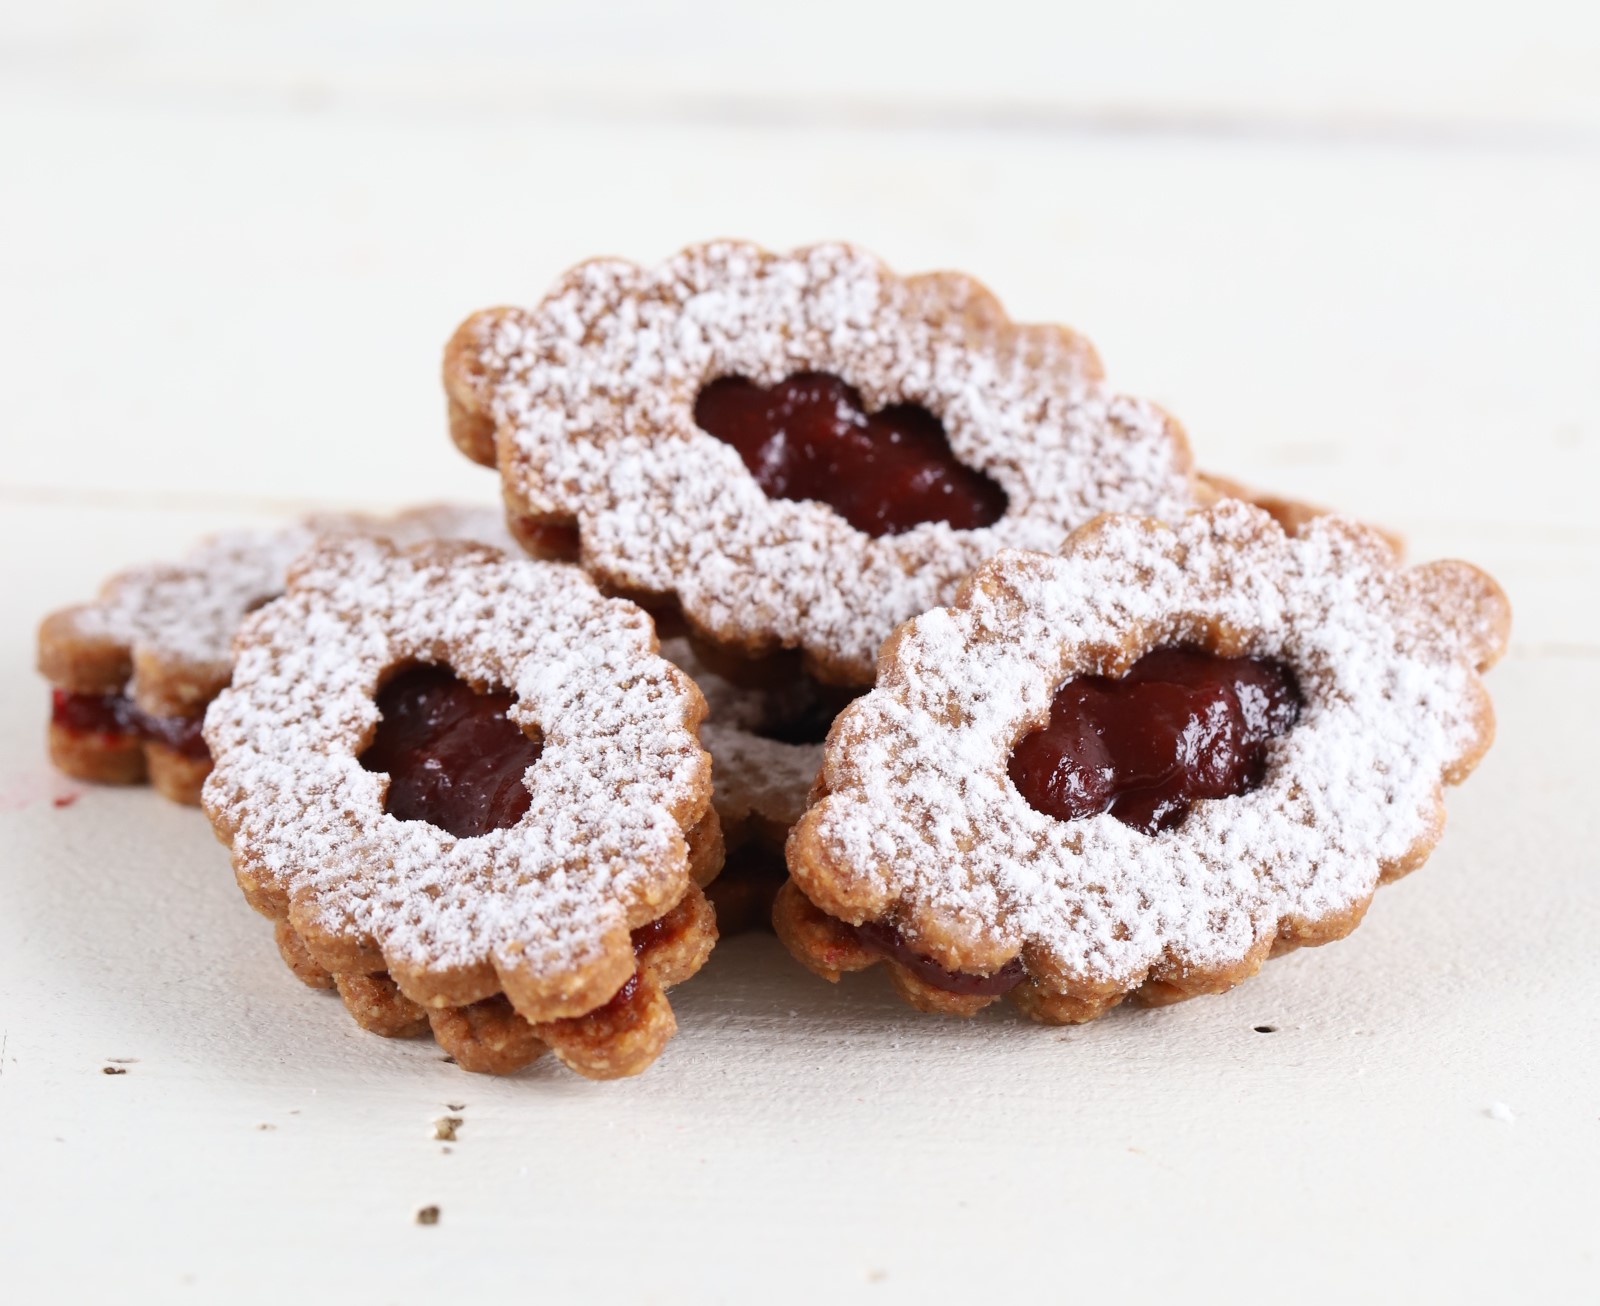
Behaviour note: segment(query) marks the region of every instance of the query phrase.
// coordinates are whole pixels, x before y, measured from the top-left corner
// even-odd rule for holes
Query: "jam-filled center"
[[[1173,828],[1182,822],[1194,801],[1240,795],[1258,786],[1265,776],[1267,744],[1294,726],[1303,702],[1291,671],[1279,662],[1251,657],[1223,658],[1195,649],[1161,648],[1142,656],[1121,680],[1089,675],[1067,681],[1055,694],[1048,724],[1019,741],[1009,762],[1010,777],[1022,795],[1036,809],[1061,820],[1074,820],[1106,812],[1146,834]]]
[[[960,462],[953,453],[940,420],[921,405],[899,404],[868,414],[856,389],[829,373],[797,373],[767,389],[739,376],[712,381],[697,396],[694,414],[698,426],[734,447],[765,493],[774,498],[821,501],[835,509],[853,526],[874,537],[902,533],[923,522],[945,522],[960,530],[993,525],[1006,510],[1006,495],[990,477]]]
[[[445,667],[418,664],[396,676],[385,685],[375,700],[383,720],[360,760],[366,770],[390,774],[385,810],[400,820],[423,820],[459,837],[470,837],[515,824],[527,811],[532,798],[523,781],[524,773],[541,755],[542,741],[530,737],[506,715],[515,698],[498,689],[480,694]]]

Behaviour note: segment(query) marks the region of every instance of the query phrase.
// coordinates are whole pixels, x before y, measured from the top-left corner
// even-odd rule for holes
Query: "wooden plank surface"
[[[644,6],[609,19],[506,8],[72,5],[8,14],[0,24],[0,286],[7,411],[0,526],[10,623],[0,644],[0,1266],[15,1298],[400,1300],[491,1291],[603,1300],[1163,1296],[1579,1297],[1593,1281],[1600,1166],[1600,892],[1586,771],[1600,695],[1600,252],[1596,34],[1586,6],[1357,6],[1286,19],[1287,6],[987,7],[982,42],[936,6],[914,30],[865,6],[808,6],[806,20],[703,5],[669,23]],[[955,265],[985,278],[1020,317],[1069,321],[1095,338],[1115,382],[1180,416],[1204,465],[1398,526],[1415,556],[1466,555],[1500,577],[1518,610],[1511,655],[1491,676],[1502,737],[1477,775],[1452,796],[1449,833],[1425,870],[1383,893],[1355,937],[1280,961],[1230,995],[1072,1030],[1035,1029],[999,1012],[965,1024],[914,1016],[872,975],[832,988],[805,976],[765,937],[730,941],[676,1001],[682,1033],[638,1081],[592,1086],[549,1066],[503,1082],[461,1076],[429,1044],[385,1044],[285,975],[201,817],[141,793],[95,791],[58,810],[41,746],[44,687],[31,673],[33,624],[122,564],[171,554],[200,532],[317,505],[389,506],[444,495],[490,500],[495,483],[449,448],[435,370],[442,339],[470,308],[532,297],[569,262],[599,252],[650,260],[712,233],[780,245],[844,235],[908,270]],[[449,1102],[468,1121],[448,1152],[430,1133]]]

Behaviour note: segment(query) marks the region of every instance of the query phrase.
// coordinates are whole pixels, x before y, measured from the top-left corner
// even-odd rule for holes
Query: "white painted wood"
[[[604,251],[650,261],[709,233],[739,233],[778,246],[846,234],[906,269],[961,266],[987,279],[1019,316],[1070,320],[1097,340],[1114,381],[1179,413],[1207,462],[1369,515],[1591,528],[1600,374],[1600,246],[1591,236],[1600,206],[1600,157],[1294,145],[1242,140],[1117,141],[828,130],[795,134],[647,125],[570,127],[481,116],[415,119],[247,108],[210,112],[43,101],[37,132],[10,134],[5,167],[28,180],[7,206],[0,272],[13,297],[0,325],[0,353],[15,370],[6,485],[334,500],[474,492],[485,483],[446,443],[436,372],[442,342],[466,311],[488,302],[533,299],[569,262]],[[0,91],[11,122],[42,102]],[[1425,492],[1451,459],[1449,497]]]
[[[544,10],[288,4],[259,11],[184,4],[35,6],[0,18],[0,345],[6,396],[0,502],[0,814],[0,1280],[7,1300],[553,1300],[1088,1299],[1581,1299],[1592,1290],[1600,1187],[1600,884],[1588,773],[1600,698],[1600,283],[1596,47],[1588,6],[985,7],[983,41],[930,6],[911,24],[858,5],[666,20]],[[769,939],[733,940],[675,997],[682,1033],[644,1078],[593,1086],[548,1065],[503,1082],[461,1075],[430,1045],[378,1041],[286,975],[200,816],[139,792],[91,791],[61,810],[41,749],[45,688],[31,672],[33,623],[122,564],[177,552],[197,533],[318,503],[380,506],[495,489],[448,446],[434,368],[443,338],[471,307],[532,296],[569,261],[603,251],[646,259],[724,231],[780,245],[843,234],[906,269],[958,265],[986,278],[1020,316],[1070,320],[1097,340],[1114,379],[1180,414],[1205,465],[1398,525],[1418,557],[1463,554],[1499,575],[1518,609],[1512,652],[1492,676],[1502,738],[1453,800],[1448,834],[1428,867],[1380,897],[1350,941],[1280,961],[1232,995],[1060,1032],[995,1013],[968,1024],[914,1016],[872,975],[832,988],[803,975]],[[430,1133],[450,1102],[467,1121],[449,1152]]]
[[[1116,5],[1083,0],[990,0],[980,8],[955,0],[928,0],[913,7],[887,0],[813,0],[802,9],[714,0],[672,5],[635,0],[589,5],[493,0],[411,3],[293,0],[262,7],[188,0],[131,8],[114,0],[62,0],[15,16],[4,51],[14,72],[33,81],[92,79],[104,89],[160,97],[198,89],[231,98],[518,110],[605,120],[643,115],[790,125],[825,121],[943,128],[964,121],[1030,132],[1076,127],[1132,133],[1178,126],[1190,131],[1308,129],[1334,135],[1399,134],[1439,142],[1483,136],[1571,145],[1600,130],[1600,21],[1587,0],[1348,0],[1336,6],[1287,5],[1268,0],[1138,0]]]
[[[734,940],[676,998],[682,1033],[644,1078],[592,1086],[548,1065],[503,1082],[461,1075],[428,1042],[393,1044],[359,1033],[334,1001],[301,988],[278,963],[266,925],[244,907],[202,818],[138,792],[93,791],[62,811],[42,802],[0,813],[0,1030],[1,1250],[18,1301],[61,1288],[163,1301],[189,1285],[204,1299],[267,1301],[286,1293],[378,1301],[491,1289],[669,1300],[985,1293],[1237,1300],[1242,1282],[1292,1286],[1296,1300],[1344,1301],[1371,1293],[1488,1301],[1523,1292],[1574,1293],[1589,1280],[1596,1176],[1597,908],[1591,851],[1600,837],[1587,785],[1597,687],[1592,657],[1511,658],[1494,676],[1503,740],[1452,804],[1451,831],[1427,868],[1380,895],[1366,924],[1348,942],[1281,960],[1231,995],[1066,1031],[1034,1028],[999,1012],[970,1023],[923,1019],[898,1005],[877,975],[832,988],[800,973],[768,938]],[[43,772],[37,741],[43,691],[27,677],[28,631],[5,636],[5,794],[14,798]],[[467,1122],[448,1154],[430,1130],[452,1102]],[[26,545],[56,544],[74,523],[55,511],[57,529],[29,520]],[[55,602],[56,571],[29,583],[30,599]],[[415,1227],[415,1208],[440,1204],[439,1227]]]

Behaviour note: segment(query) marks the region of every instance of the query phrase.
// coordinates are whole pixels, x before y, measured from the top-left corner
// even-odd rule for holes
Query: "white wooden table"
[[[479,1288],[532,1300],[1123,1300],[1579,1299],[1594,1291],[1600,1223],[1600,807],[1593,795],[1600,655],[1600,42],[1589,6],[1211,6],[920,6],[915,18],[842,3],[611,17],[462,4],[443,11],[300,2],[233,15],[208,4],[10,6],[0,23],[0,345],[6,402],[0,521],[7,622],[0,650],[0,1294],[4,1300],[465,1301]],[[1512,651],[1491,677],[1502,738],[1451,804],[1450,831],[1424,871],[1385,892],[1350,941],[1282,960],[1230,995],[1070,1030],[1037,1029],[998,1011],[966,1024],[917,1017],[873,974],[833,988],[808,978],[766,937],[732,939],[675,999],[682,1033],[643,1078],[595,1086],[546,1063],[507,1081],[462,1075],[430,1044],[376,1040],[286,974],[200,816],[141,791],[93,790],[63,809],[42,752],[45,688],[31,670],[35,621],[124,564],[173,553],[202,531],[318,507],[493,496],[493,481],[448,446],[435,367],[442,340],[470,308],[531,298],[568,262],[599,252],[652,260],[714,233],[781,245],[844,235],[908,270],[956,265],[985,278],[1020,317],[1069,320],[1097,340],[1114,381],[1178,413],[1206,466],[1396,525],[1418,556],[1465,555],[1497,574],[1517,606]],[[455,1144],[431,1138],[443,1114],[465,1118]]]

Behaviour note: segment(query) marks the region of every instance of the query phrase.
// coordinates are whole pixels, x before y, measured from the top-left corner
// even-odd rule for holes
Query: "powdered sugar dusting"
[[[1383,870],[1438,835],[1440,780],[1487,743],[1486,703],[1475,673],[1504,647],[1505,601],[1491,581],[1460,563],[1401,571],[1379,537],[1341,518],[1319,518],[1292,539],[1256,508],[1228,502],[1170,528],[1131,518],[1107,519],[1083,530],[1062,557],[1007,552],[980,570],[962,606],[925,613],[902,630],[878,687],[839,718],[824,776],[830,796],[807,816],[831,871],[792,865],[801,888],[845,898],[856,920],[889,916],[922,933],[954,937],[1081,981],[1136,984],[1154,964],[1210,971],[1236,963],[1286,920],[1316,922],[1366,901]],[[1296,727],[1270,745],[1268,775],[1260,788],[1239,797],[1197,803],[1178,829],[1148,837],[1108,815],[1064,823],[1032,809],[1010,782],[1006,768],[1013,742],[1046,720],[1056,686],[1079,674],[1119,674],[1149,647],[1202,641],[1224,652],[1282,659],[1297,675],[1306,704]]]
[[[389,518],[352,514],[316,514],[287,527],[228,532],[204,540],[177,563],[136,567],[110,579],[97,601],[72,611],[77,635],[124,645],[133,651],[135,664],[155,662],[180,669],[198,681],[224,681],[231,661],[230,643],[246,613],[283,591],[289,566],[321,535],[380,535],[407,544],[438,538],[466,539],[515,550],[501,514],[493,509],[441,504],[416,508]],[[131,692],[139,697],[137,669]]]
[[[1072,528],[1107,510],[1175,518],[1197,504],[1181,433],[1156,407],[1106,391],[1089,347],[1062,330],[1013,326],[976,284],[952,275],[902,281],[869,256],[844,245],[822,245],[781,257],[739,242],[695,246],[652,271],[617,261],[590,262],[571,271],[536,310],[488,313],[467,326],[478,333],[476,370],[451,384],[473,394],[498,425],[501,468],[510,496],[531,514],[577,519],[586,567],[618,586],[677,595],[691,620],[723,641],[797,647],[860,683],[870,683],[876,649],[898,622],[950,597],[961,576],[1003,547],[1057,551]],[[859,389],[870,408],[916,402],[942,418],[957,458],[995,478],[1010,498],[1007,513],[992,527],[968,531],[928,522],[900,535],[872,539],[822,503],[768,499],[733,449],[693,424],[694,398],[711,379],[736,374],[767,386],[803,369],[832,372]]]
[[[631,603],[604,599],[579,570],[458,544],[433,544],[402,554],[380,539],[325,539],[293,572],[286,596],[248,618],[239,635],[234,680],[207,712],[205,736],[216,763],[204,791],[205,810],[230,841],[236,864],[288,892],[295,925],[372,937],[393,970],[493,964],[537,975],[555,975],[602,955],[608,938],[657,916],[689,887],[684,829],[704,807],[709,762],[695,736],[701,700],[682,674],[655,654],[651,620]],[[357,755],[379,720],[373,698],[387,669],[414,661],[443,663],[474,684],[504,686],[518,697],[511,717],[543,731],[543,753],[524,778],[533,802],[517,825],[461,840],[424,821],[398,821],[382,810],[387,777],[363,770]]]
[[[823,746],[819,743],[786,743],[757,733],[768,714],[767,692],[744,688],[715,674],[700,662],[686,638],[663,640],[661,653],[695,680],[707,702],[708,713],[699,735],[713,762],[714,805],[725,831],[736,832],[743,822],[755,818],[781,828],[792,826],[805,811],[811,786],[822,764]]]

